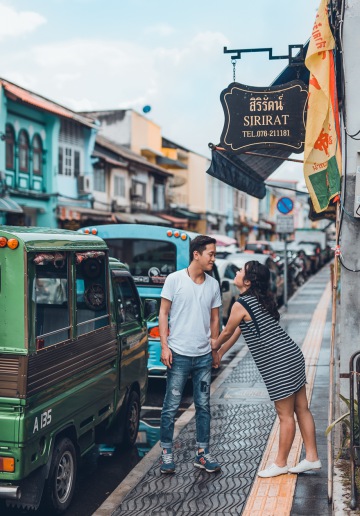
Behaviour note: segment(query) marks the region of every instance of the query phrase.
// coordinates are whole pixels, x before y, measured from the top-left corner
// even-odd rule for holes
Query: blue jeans
[[[211,352],[205,355],[195,357],[191,357],[178,354],[172,351],[172,367],[167,369],[167,383],[161,418],[160,439],[161,447],[166,448],[171,448],[173,440],[175,416],[180,405],[184,388],[190,373],[192,376],[194,401],[196,412],[196,437],[197,441],[196,446],[199,448],[205,448],[209,447],[210,433],[210,389],[211,379],[212,357]]]

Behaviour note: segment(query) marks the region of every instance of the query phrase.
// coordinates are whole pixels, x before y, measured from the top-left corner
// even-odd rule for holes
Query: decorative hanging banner
[[[342,167],[340,133],[339,110],[336,87],[336,73],[333,53],[336,46],[328,20],[328,0],[322,0],[315,21],[305,63],[310,72],[309,89],[309,100],[304,157],[304,175],[306,184],[316,213],[326,212],[333,202],[338,202],[341,189],[341,181]],[[330,214],[334,210],[330,209]]]
[[[220,142],[222,147],[237,154],[248,150],[264,148],[276,148],[296,153],[304,152],[306,115],[307,87],[302,81],[296,80],[282,85],[261,88],[249,86],[234,82],[221,92],[220,98],[224,112],[225,120]]]

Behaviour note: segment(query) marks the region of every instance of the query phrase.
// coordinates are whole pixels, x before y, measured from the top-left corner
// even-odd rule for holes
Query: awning
[[[186,229],[188,225],[188,219],[184,218],[176,217],[171,215],[165,214],[161,214],[161,218],[162,218],[169,221],[175,226],[182,229]]]
[[[237,240],[233,238],[226,236],[227,235],[210,234],[209,236],[216,239],[217,243],[217,245],[222,246],[237,245]]]
[[[0,197],[0,212],[15,213],[23,213],[23,210],[19,204],[13,200],[8,196],[3,196],[5,197]]]
[[[144,213],[130,213],[132,214],[126,213],[118,212],[114,214],[116,218],[119,222],[125,223],[136,224],[136,223],[154,225],[170,226],[171,224],[169,221],[164,219],[157,216]]]
[[[265,229],[272,230],[273,226],[269,223],[265,221],[260,219],[258,223],[258,227],[261,229]]]
[[[98,151],[94,151],[92,155],[93,156],[101,159],[108,163],[117,167],[125,168],[128,164],[126,161],[120,161],[120,159],[115,159],[108,156],[104,153]]]
[[[208,222],[213,225],[217,225],[218,224],[218,220],[216,216],[211,214],[207,214],[206,217],[207,222]]]
[[[97,220],[104,222],[114,222],[113,213],[105,211],[88,208],[84,208],[68,206],[58,206],[57,211],[57,217],[61,220],[70,220],[85,221],[86,219]]]
[[[200,214],[183,209],[178,208],[174,210],[173,209],[175,216],[178,216],[182,218],[185,218],[193,220],[200,220],[201,216]]]
[[[163,156],[161,156],[156,158],[156,162],[158,165],[165,166],[169,166],[170,168],[183,169],[188,169],[187,165],[182,162],[178,160],[174,160],[170,158]]]
[[[250,195],[261,199],[265,197],[266,193],[265,185],[261,176],[247,165],[240,157],[229,151],[221,151],[214,149],[212,152],[212,159],[210,167],[206,172],[210,175],[229,185]]]

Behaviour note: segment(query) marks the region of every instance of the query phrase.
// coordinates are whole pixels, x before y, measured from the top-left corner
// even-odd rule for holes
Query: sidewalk
[[[273,403],[269,400],[266,389],[246,346],[243,346],[235,358],[212,384],[211,451],[222,465],[222,471],[218,474],[209,474],[193,467],[195,440],[195,425],[193,404],[177,421],[175,433],[174,452],[177,468],[175,475],[161,475],[159,469],[160,446],[156,444],[94,514],[98,516],[139,515],[223,515],[264,516],[331,515],[331,509],[327,503],[327,456],[324,432],[327,425],[327,413],[328,351],[330,336],[330,275],[328,266],[316,274],[289,301],[287,312],[282,315],[281,324],[302,348],[305,355],[309,396],[312,396],[312,407],[316,424],[320,457],[324,467],[321,471],[302,475],[285,475],[271,479],[261,479],[256,475],[257,471],[273,461],[277,448],[278,426]],[[289,461],[289,466],[297,462],[301,453],[301,440],[298,432]]]

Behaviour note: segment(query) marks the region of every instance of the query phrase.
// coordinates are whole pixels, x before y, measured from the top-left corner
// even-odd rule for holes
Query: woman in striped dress
[[[267,388],[270,398],[274,403],[280,422],[280,432],[278,453],[274,463],[268,468],[257,473],[261,477],[271,477],[289,473],[299,473],[322,468],[317,452],[314,420],[307,403],[306,390],[305,363],[303,355],[299,347],[281,327],[278,322],[280,317],[273,297],[269,289],[270,273],[268,268],[257,261],[249,261],[237,274],[234,282],[241,292],[238,302],[234,304],[227,325],[217,339],[212,341],[214,367],[218,366],[222,357],[232,346],[242,333]],[[288,469],[287,460],[295,435],[295,413],[303,439],[307,457],[294,467]]]

